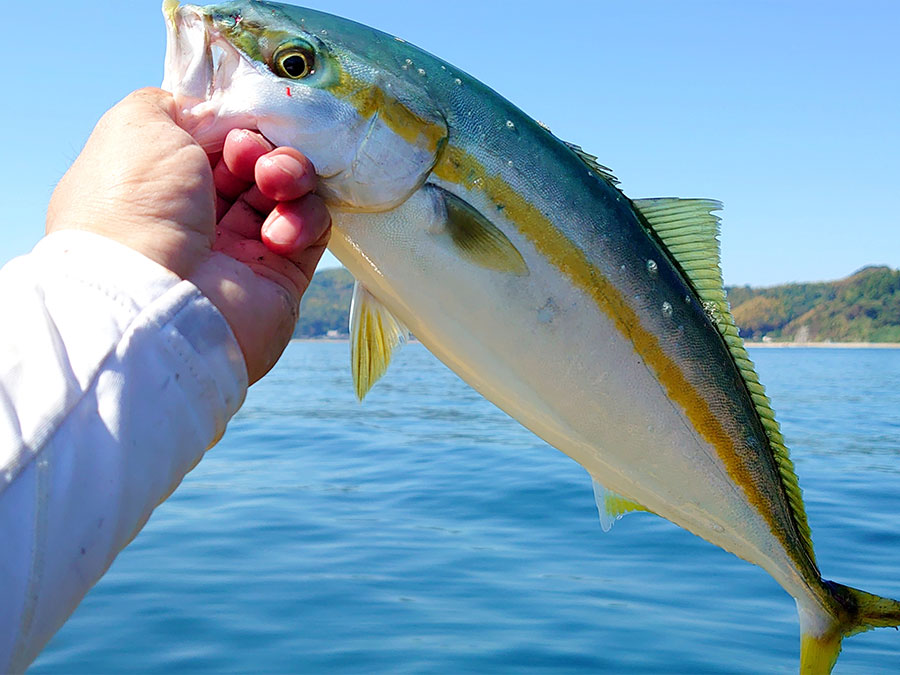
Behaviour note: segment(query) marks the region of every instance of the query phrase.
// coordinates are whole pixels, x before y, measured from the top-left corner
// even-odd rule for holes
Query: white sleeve
[[[44,238],[30,255],[11,261],[0,272],[0,673],[23,671],[163,500],[223,434],[227,422],[243,403],[248,377],[241,351],[225,319],[195,286],[125,246],[86,232],[66,231]]]

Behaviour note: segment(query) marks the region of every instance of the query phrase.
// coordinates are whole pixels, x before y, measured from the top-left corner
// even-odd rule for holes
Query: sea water
[[[800,640],[794,602],[766,573],[650,514],[630,514],[605,535],[600,529],[589,478],[581,468],[485,401],[417,344],[407,345],[362,405],[353,396],[346,343],[292,343],[274,373],[253,388],[225,436],[154,516],[36,661],[32,673],[221,673],[246,672],[411,673],[507,672],[512,673],[796,673]],[[828,578],[900,599],[900,350],[786,349],[751,351],[785,432],[803,488],[820,567]],[[900,633],[885,628],[846,640],[837,673],[900,672]]]

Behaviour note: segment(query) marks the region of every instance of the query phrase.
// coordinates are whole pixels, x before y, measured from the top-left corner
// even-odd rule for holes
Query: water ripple
[[[254,387],[224,439],[157,512],[34,665],[32,673],[163,672],[515,672],[544,673],[607,672],[726,673],[797,672],[798,633],[794,603],[764,572],[649,514],[632,514],[605,536],[599,529],[590,484],[583,470],[480,398],[418,345],[408,345],[361,406],[352,395],[346,344],[294,343],[271,377]],[[801,477],[821,567],[830,578],[900,598],[897,552],[900,548],[900,350],[759,350],[752,353],[782,424]],[[892,631],[878,631],[848,639],[836,673],[871,673],[900,671],[900,638]]]

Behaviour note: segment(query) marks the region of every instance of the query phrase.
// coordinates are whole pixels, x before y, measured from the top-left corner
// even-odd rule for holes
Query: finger
[[[162,113],[173,121],[177,121],[177,107],[172,94],[159,88],[147,87],[132,92],[113,107],[104,117],[118,116],[123,114],[127,116],[132,115],[142,117],[148,114],[155,115]]]
[[[245,129],[235,129],[228,133],[218,162],[214,165],[213,176],[216,189],[216,213],[217,221],[221,221],[230,210],[233,203],[253,185],[253,168],[257,160],[272,148],[271,144],[259,134]]]
[[[216,167],[222,159],[222,151],[216,151],[218,152],[207,153],[211,169],[215,170]]]
[[[216,190],[217,197],[226,202],[232,202],[242,193],[252,185],[252,181],[247,181],[240,178],[233,174],[223,158],[215,166],[213,170],[213,178]]]
[[[277,254],[293,259],[318,241],[329,227],[331,220],[330,215],[322,199],[316,195],[307,195],[299,199],[289,202],[281,202],[277,204],[262,226],[262,242]]]
[[[261,240],[261,226],[276,206],[277,202],[263,195],[255,185],[240,195],[234,203],[223,202],[225,206],[224,213],[219,219],[217,230],[227,229],[244,237],[257,240]]]
[[[233,233],[226,233],[218,237],[214,245],[214,250],[222,253],[246,265],[255,273],[276,283],[289,293],[294,304],[298,304],[310,281],[312,274],[308,274],[294,262],[269,250],[262,242],[243,238]]]
[[[265,219],[274,208],[277,202],[263,195],[256,186],[252,186],[235,200],[227,200],[217,194],[216,213],[217,223],[244,232],[249,236],[260,239],[259,229]],[[255,233],[250,233],[247,227],[255,227]]]
[[[303,251],[299,256],[295,256],[294,262],[302,277],[306,279],[307,285],[311,281],[316,268],[327,246],[331,233],[331,227],[329,226],[316,243]]]
[[[273,146],[259,134],[245,129],[236,129],[229,132],[226,138],[222,153],[222,159],[216,166],[213,173],[218,195],[231,202],[248,189],[254,182],[254,173],[256,164],[259,159],[272,150]]]
[[[311,161],[298,151],[292,148],[280,147],[260,158],[255,165],[255,181],[262,193],[276,200],[283,202],[295,200],[315,190],[317,179],[315,169]]]

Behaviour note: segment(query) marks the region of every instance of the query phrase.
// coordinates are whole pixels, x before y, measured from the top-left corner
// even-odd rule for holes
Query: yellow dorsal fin
[[[358,280],[354,287],[350,316],[351,369],[357,396],[361,401],[378,379],[385,373],[390,362],[393,351],[407,339],[408,329],[381,304]]]
[[[635,511],[649,511],[645,507],[619,494],[607,489],[598,481],[592,478],[594,495],[600,519],[601,527],[605,533],[610,530],[616,521],[623,517],[627,513]]]
[[[726,298],[720,264],[719,218],[711,213],[722,208],[722,204],[716,200],[694,199],[660,198],[654,199],[633,200],[634,205],[682,271],[702,302],[705,310],[718,329],[738,367],[749,392],[766,433],[803,546],[811,561],[815,562],[810,530],[797,477],[769,399],[756,373],[739,333]]]

